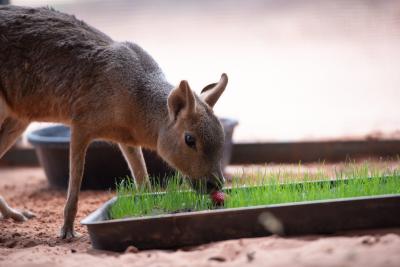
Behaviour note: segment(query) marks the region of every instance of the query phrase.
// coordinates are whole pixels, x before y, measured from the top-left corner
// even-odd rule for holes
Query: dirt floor
[[[0,194],[14,207],[21,209],[28,209],[36,213],[38,217],[23,223],[15,223],[9,219],[0,221],[0,266],[82,266],[89,265],[98,267],[105,266],[236,266],[252,265],[257,266],[400,266],[400,229],[391,229],[346,233],[334,236],[308,236],[292,238],[285,238],[274,236],[259,238],[233,240],[209,244],[197,247],[172,251],[155,250],[151,251],[116,253],[105,252],[92,249],[86,229],[78,224],[80,220],[95,209],[112,196],[112,192],[87,191],[81,193],[76,229],[84,235],[79,239],[69,242],[61,240],[56,237],[62,222],[62,212],[65,199],[65,192],[49,189],[43,171],[38,168],[1,168],[0,173]],[[310,169],[316,169],[312,165]]]

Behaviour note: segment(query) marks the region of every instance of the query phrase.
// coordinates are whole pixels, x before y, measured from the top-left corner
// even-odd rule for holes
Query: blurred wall
[[[400,1],[346,0],[317,1],[311,0],[262,0],[241,1],[237,0],[203,1],[144,1],[117,0],[111,1],[88,0],[84,1],[70,0],[44,1],[14,0],[14,4],[31,5],[52,5],[57,9],[77,16],[110,35],[116,40],[128,40],[136,42],[150,52],[161,65],[170,81],[176,85],[180,79],[188,79],[193,89],[199,92],[204,85],[217,80],[222,72],[227,72],[230,78],[229,86],[215,109],[218,115],[239,118],[240,125],[235,136],[236,141],[255,141],[353,138],[362,137],[371,133],[389,136],[399,134],[400,116],[400,48]]]

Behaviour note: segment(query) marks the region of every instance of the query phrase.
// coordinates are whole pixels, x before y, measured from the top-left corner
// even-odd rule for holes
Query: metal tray
[[[216,241],[241,238],[266,236],[272,233],[261,224],[260,216],[265,216],[266,212],[279,220],[283,227],[283,234],[288,236],[310,234],[332,234],[338,231],[360,229],[383,228],[400,226],[400,194],[390,195],[301,202],[228,209],[221,209],[142,217],[118,219],[109,220],[108,211],[117,198],[115,197],[108,201],[102,206],[80,222],[87,226],[93,247],[97,249],[120,251],[125,250],[130,244],[140,249],[171,249],[180,247],[197,245]],[[327,181],[334,185],[333,181]]]

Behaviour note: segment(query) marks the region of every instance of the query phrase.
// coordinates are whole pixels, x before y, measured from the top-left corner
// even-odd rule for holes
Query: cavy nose
[[[208,194],[209,193],[215,191],[220,191],[223,187],[225,183],[225,178],[221,170],[217,171],[219,172],[213,173],[212,172],[211,177],[208,178],[206,184]]]

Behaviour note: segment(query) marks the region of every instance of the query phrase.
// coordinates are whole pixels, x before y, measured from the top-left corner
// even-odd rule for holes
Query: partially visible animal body
[[[10,207],[4,199],[4,198],[0,196],[0,219],[4,219],[11,218],[15,221],[21,222],[34,217],[36,215],[28,211],[19,211]]]
[[[93,139],[104,139],[118,144],[138,184],[148,184],[147,172],[142,153],[141,146],[157,151],[161,157],[192,180],[206,182],[210,190],[221,188],[224,180],[220,166],[224,136],[221,124],[213,113],[212,108],[224,90],[227,84],[227,77],[224,73],[219,82],[205,87],[199,97],[192,91],[186,81],[181,81],[177,87],[172,86],[165,78],[157,63],[138,45],[127,42],[115,42],[106,35],[72,16],[46,8],[30,8],[11,6],[1,6],[0,14],[0,158],[8,150],[32,121],[60,122],[71,126],[70,162],[70,175],[67,201],[64,212],[64,224],[61,230],[62,238],[70,238],[76,235],[72,228],[77,211],[78,195],[82,178],[86,149]]]

